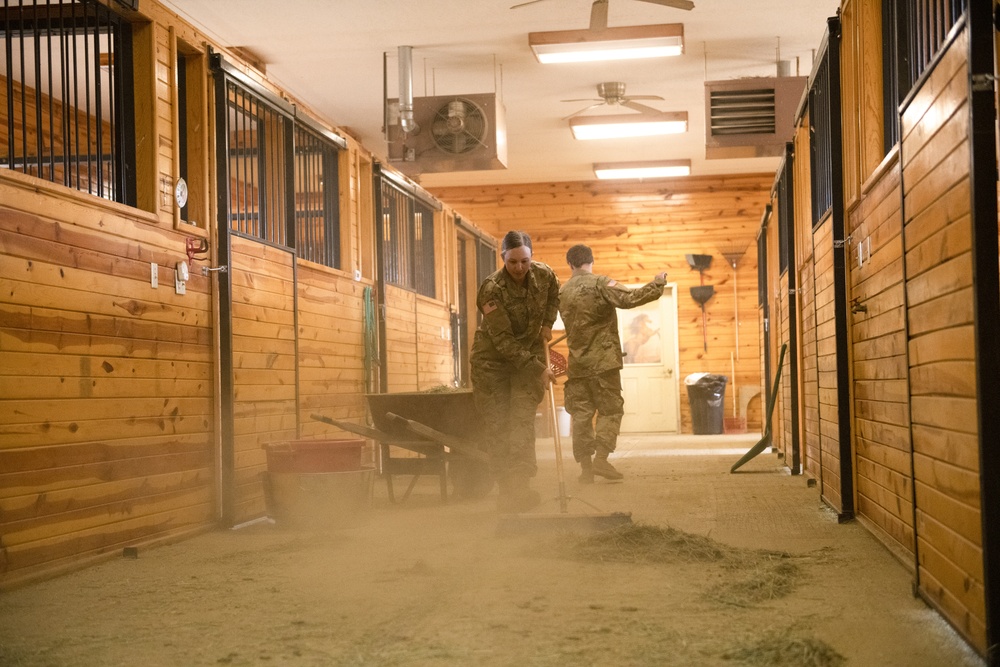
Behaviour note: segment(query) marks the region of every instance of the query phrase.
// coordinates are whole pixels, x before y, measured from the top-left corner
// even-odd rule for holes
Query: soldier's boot
[[[593,473],[598,476],[611,480],[621,480],[624,476],[607,460],[609,452],[599,450],[596,454],[592,465]]]
[[[512,491],[511,500],[512,512],[517,513],[524,512],[536,507],[540,504],[541,500],[540,494],[529,487],[529,481],[528,477],[518,476],[511,480]]]
[[[520,513],[532,509],[541,503],[540,493],[529,488],[529,482],[527,477],[517,476],[500,480],[499,492],[497,507],[499,513],[508,514]]]
[[[581,484],[590,484],[594,483],[594,473],[592,461],[590,456],[588,456],[580,461],[581,469],[581,473],[578,479]]]

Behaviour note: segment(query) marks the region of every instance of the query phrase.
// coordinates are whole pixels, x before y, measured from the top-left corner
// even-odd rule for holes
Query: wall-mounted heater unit
[[[406,126],[416,128],[407,132],[403,131],[404,124],[400,122],[398,98],[388,100],[387,126],[388,156],[392,165],[407,175],[429,173],[504,169],[507,162],[507,140],[503,105],[494,93],[424,97],[412,98],[412,122]]]
[[[781,156],[785,145],[793,136],[795,114],[804,92],[808,77],[761,77],[706,82],[706,159],[726,159]]]

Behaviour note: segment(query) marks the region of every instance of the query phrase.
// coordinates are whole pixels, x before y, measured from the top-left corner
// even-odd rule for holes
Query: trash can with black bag
[[[725,387],[728,380],[727,376],[707,373],[692,373],[685,378],[692,419],[693,433],[697,435],[720,434],[724,432],[723,424]]]

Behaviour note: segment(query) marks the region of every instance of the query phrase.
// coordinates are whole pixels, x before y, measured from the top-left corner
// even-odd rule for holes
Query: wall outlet
[[[158,265],[155,263],[150,263],[150,281],[152,289],[158,288]]]
[[[355,269],[354,272],[354,280],[356,281],[360,281],[361,279],[361,272],[359,269]]]

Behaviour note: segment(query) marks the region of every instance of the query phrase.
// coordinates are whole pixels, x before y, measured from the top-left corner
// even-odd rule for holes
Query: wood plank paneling
[[[263,515],[266,510],[260,476],[266,469],[265,444],[297,438],[295,309],[294,288],[294,256],[291,252],[234,235],[231,240],[232,308],[234,399],[234,488],[235,524]],[[242,355],[243,351],[253,351],[253,355]]]
[[[967,32],[960,32],[903,112],[901,153],[904,206],[903,225],[909,332],[909,388],[913,430],[914,474],[919,591],[979,650],[985,650],[985,605],[983,597],[979,471],[978,460],[977,405],[973,336],[971,226],[969,190]]]
[[[317,266],[300,261],[297,274],[299,358],[299,408],[300,436],[357,437],[310,418],[310,413],[317,412],[327,417],[359,423],[363,420],[366,407],[363,396],[365,392],[364,371],[364,312],[363,295],[365,285]]]
[[[901,172],[897,153],[893,153],[866,185],[858,206],[848,214],[848,228],[851,239],[850,266],[850,290],[856,307],[851,316],[855,447],[857,512],[874,534],[906,563],[913,563],[915,548],[910,430],[910,406],[906,387],[909,377],[906,342],[906,322],[904,306]]]
[[[128,544],[180,535],[210,524],[214,514],[214,420],[210,282],[194,271],[182,296],[173,289],[173,266],[184,258],[182,236],[120,212],[126,208],[110,204],[88,205],[85,195],[48,196],[43,188],[23,188],[17,179],[0,182],[0,284],[6,297],[0,309],[0,458],[0,584],[30,578],[88,556],[109,552]],[[150,263],[160,267],[160,286],[150,286]]]

